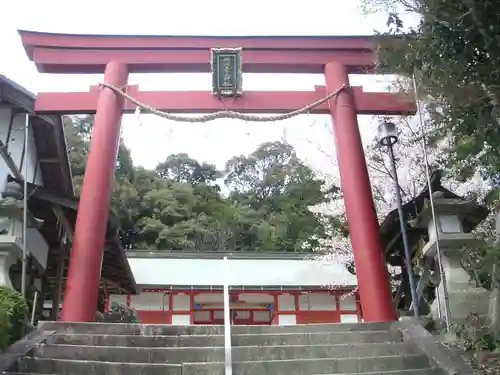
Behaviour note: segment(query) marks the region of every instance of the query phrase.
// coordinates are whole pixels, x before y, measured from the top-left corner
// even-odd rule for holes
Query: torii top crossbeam
[[[107,62],[113,60],[123,61],[128,64],[130,73],[201,73],[210,71],[210,48],[231,48],[237,46],[243,49],[244,72],[253,73],[323,73],[325,65],[331,61],[339,61],[348,67],[350,73],[370,73],[374,64],[374,43],[372,36],[246,36],[237,37],[167,36],[107,35],[84,35],[45,33],[20,30],[20,35],[28,56],[36,65],[40,72],[76,74],[81,73],[102,73]]]
[[[35,111],[39,113],[96,113],[80,202],[61,319],[65,321],[89,321],[94,319],[107,218],[120,135],[121,114],[136,108],[123,98],[125,94],[117,89],[122,87],[134,98],[155,110],[191,113],[231,110],[242,112],[291,112],[306,108],[319,99],[324,99],[325,103],[316,107],[311,113],[330,113],[334,121],[333,131],[351,241],[353,250],[364,321],[391,321],[396,319],[372,196],[363,147],[357,121],[357,114],[415,114],[415,104],[406,97],[388,93],[364,93],[361,88],[349,88],[349,73],[373,73],[375,58],[375,45],[372,37],[215,37],[68,35],[20,31],[21,38],[28,55],[42,73],[104,73],[105,86],[78,93],[39,93],[35,105]],[[241,77],[241,60],[243,73],[323,73],[326,85],[309,92],[244,92],[233,100],[225,101],[209,92],[140,91],[137,87],[128,86],[129,73],[155,73],[210,72],[212,48],[242,48],[235,76]],[[214,70],[213,76],[218,78],[219,70]],[[214,80],[216,86],[221,82]]]
[[[349,73],[372,73],[375,60],[375,44],[371,36],[313,36],[307,37],[279,36],[222,37],[164,36],[77,35],[19,31],[25,50],[40,72],[73,74],[88,73],[103,73],[108,61],[120,61],[126,63],[130,73],[162,73],[209,72],[211,68],[210,59],[211,48],[242,47],[243,72],[266,73],[323,73],[327,62],[336,61],[345,65]],[[320,86],[309,92],[247,92],[235,102],[223,103],[206,91],[186,92],[176,92],[140,91],[137,86],[129,86],[127,92],[139,100],[149,104],[157,109],[174,113],[205,113],[227,109],[251,113],[280,113],[295,110],[325,97],[325,88]],[[66,93],[39,93],[35,109],[38,113],[83,114],[95,113],[99,91],[91,88],[90,92]],[[354,87],[354,94],[358,114],[386,115],[411,114],[415,112],[415,105],[404,96],[387,93],[363,92],[362,87]],[[311,114],[329,114],[328,104],[326,103],[311,110]],[[128,103],[123,110],[131,113],[136,107]]]

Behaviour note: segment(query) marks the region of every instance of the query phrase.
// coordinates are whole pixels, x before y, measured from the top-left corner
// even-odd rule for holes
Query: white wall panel
[[[172,325],[190,325],[191,323],[191,319],[190,315],[172,315]]]
[[[177,294],[173,295],[173,303],[172,310],[175,311],[189,311],[191,307],[190,304],[190,296],[186,294]]]
[[[250,319],[250,311],[246,310],[238,310],[236,313],[236,318],[239,319]]]
[[[131,298],[130,307],[134,309],[141,310],[160,311],[168,309],[168,296],[166,296],[162,293],[152,292],[143,292],[137,295],[132,295]],[[165,309],[164,305],[165,301],[167,305]]]
[[[295,311],[295,298],[293,295],[287,294],[282,294],[278,296],[278,310],[281,311]]]
[[[357,310],[356,297],[357,296],[350,294],[352,295],[347,295],[339,297],[340,303],[340,309],[345,311],[348,310],[355,311]]]
[[[354,314],[342,314],[341,313],[340,318],[341,323],[358,323],[358,316]]]
[[[209,321],[210,319],[210,311],[198,311],[194,312],[194,320],[195,322],[200,321]]]
[[[201,293],[199,294],[194,296],[194,303],[223,303],[223,294],[221,293]]]
[[[270,318],[270,312],[268,311],[254,311],[253,316],[253,320],[256,322],[269,322]]]
[[[299,296],[299,310],[331,311],[336,310],[336,303],[335,298],[332,294],[328,293],[311,293],[307,294],[303,294]]]
[[[279,315],[278,318],[278,325],[295,325],[297,324],[296,315],[294,314],[287,315],[289,314],[285,315]]]

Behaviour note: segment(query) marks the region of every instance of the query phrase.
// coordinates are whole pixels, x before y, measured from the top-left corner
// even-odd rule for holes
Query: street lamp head
[[[385,146],[391,146],[398,142],[398,138],[395,124],[391,122],[384,121],[378,126],[376,139],[379,144]]]

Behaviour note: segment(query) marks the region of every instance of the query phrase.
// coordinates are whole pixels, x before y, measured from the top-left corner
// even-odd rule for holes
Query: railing
[[[224,269],[225,273],[224,292],[224,331],[225,353],[225,375],[232,375],[232,358],[231,335],[231,318],[230,305],[229,286],[230,274],[228,258],[224,256]]]

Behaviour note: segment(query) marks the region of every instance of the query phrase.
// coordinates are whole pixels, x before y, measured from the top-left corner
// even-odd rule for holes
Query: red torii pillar
[[[112,186],[115,174],[117,153],[120,139],[120,132],[123,107],[123,99],[108,88],[102,88],[98,100],[91,141],[80,199],[71,255],[61,316],[61,320],[75,322],[94,322],[100,284],[100,278],[111,196]],[[112,61],[105,66],[104,82],[119,87],[123,87],[127,84],[129,72],[126,64],[120,62]]]
[[[396,319],[395,308],[392,303],[392,295],[382,247],[379,234],[379,229],[363,147],[358,125],[356,105],[353,100],[351,90],[345,90],[330,100],[330,110],[333,120],[333,127],[342,188],[355,264],[361,304],[363,308],[363,317],[365,321],[392,321]],[[347,69],[342,63],[332,62],[325,66],[325,78],[328,93],[333,92],[343,85],[349,85],[349,79]]]

